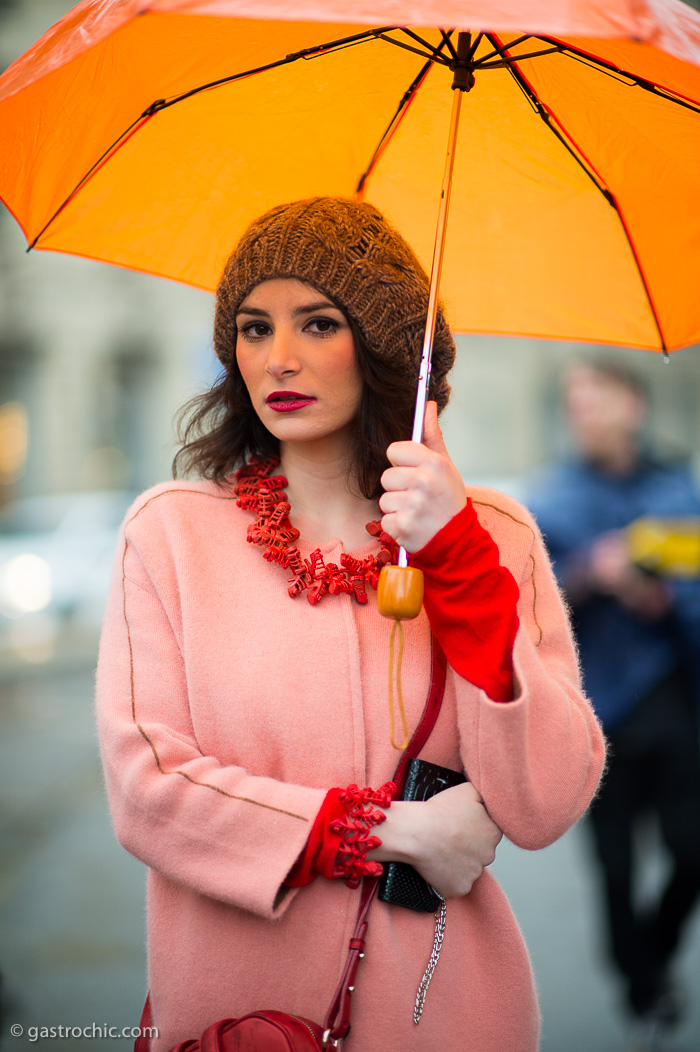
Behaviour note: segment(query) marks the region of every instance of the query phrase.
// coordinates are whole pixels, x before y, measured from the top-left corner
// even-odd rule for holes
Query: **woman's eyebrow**
[[[293,317],[308,313],[312,313],[319,310],[326,309],[337,309],[333,303],[325,299],[297,307],[292,313]]]
[[[338,309],[331,301],[325,299],[299,306],[294,309],[292,313],[292,317],[297,317],[304,314],[312,313],[319,310]],[[237,314],[247,314],[253,316],[269,318],[271,314],[263,309],[244,305],[238,309]]]

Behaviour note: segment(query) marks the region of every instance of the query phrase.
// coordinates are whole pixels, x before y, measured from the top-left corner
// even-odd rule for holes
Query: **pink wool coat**
[[[232,493],[207,482],[176,482],[152,488],[134,504],[125,522],[101,643],[97,683],[98,717],[106,779],[116,832],[123,845],[148,866],[149,980],[158,1052],[199,1033],[214,1020],[271,1007],[322,1022],[340,975],[356,913],[358,892],[324,878],[280,896],[281,885],[302,850],[328,787],[354,783],[377,787],[392,777],[398,755],[389,742],[386,677],[390,622],[378,614],[374,592],[364,607],[347,595],[329,597],[317,606],[286,596],[287,571],[264,560],[260,549],[245,542],[251,514],[236,507]],[[497,703],[449,669],[443,707],[422,758],[467,772],[495,821],[516,845],[537,850],[561,836],[584,812],[600,779],[604,750],[600,728],[582,692],[569,626],[539,534],[527,512],[511,499],[487,490],[469,489],[476,510],[521,589],[514,666],[522,693],[512,703]],[[413,1003],[433,942],[433,916],[375,902],[371,909],[366,957],[360,967],[346,1052],[534,1052],[538,1043],[538,1010],[527,952],[506,898],[487,870],[466,897],[448,902],[445,941],[419,1026],[412,1021]],[[429,686],[429,626],[425,614],[405,624],[404,695],[411,732],[419,721]],[[340,542],[322,548],[326,561],[339,562]],[[377,550],[372,539],[357,556]]]

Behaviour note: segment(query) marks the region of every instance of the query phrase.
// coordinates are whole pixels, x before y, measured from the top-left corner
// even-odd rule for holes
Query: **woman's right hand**
[[[386,813],[387,819],[376,831],[382,840],[381,846],[368,853],[368,858],[377,861],[399,861],[411,864],[430,885],[445,898],[456,898],[467,894],[484,869],[494,861],[496,848],[503,834],[489,816],[478,792],[469,781],[443,791],[424,802],[394,802]]]

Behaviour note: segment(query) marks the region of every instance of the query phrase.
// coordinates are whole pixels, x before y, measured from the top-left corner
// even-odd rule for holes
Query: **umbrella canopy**
[[[380,207],[430,266],[452,95],[452,42],[437,26],[472,31],[474,85],[462,105],[441,291],[453,327],[466,331],[544,336],[672,350],[700,339],[700,16],[677,0],[594,2],[435,0],[409,3],[375,0],[353,5],[353,24],[345,23],[347,3],[306,0],[295,5],[259,0],[84,0],[0,77],[0,194],[33,247],[79,254],[213,289],[231,247],[250,220],[274,204],[318,194],[360,195]]]

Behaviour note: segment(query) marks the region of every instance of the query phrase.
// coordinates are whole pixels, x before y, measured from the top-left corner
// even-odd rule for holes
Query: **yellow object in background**
[[[27,459],[29,426],[26,407],[20,402],[6,402],[0,406],[0,486],[13,484],[19,480],[24,473]]]
[[[690,518],[667,518],[645,517],[637,520],[627,528],[631,560],[640,567],[664,576],[691,579],[700,577],[700,517]]]

